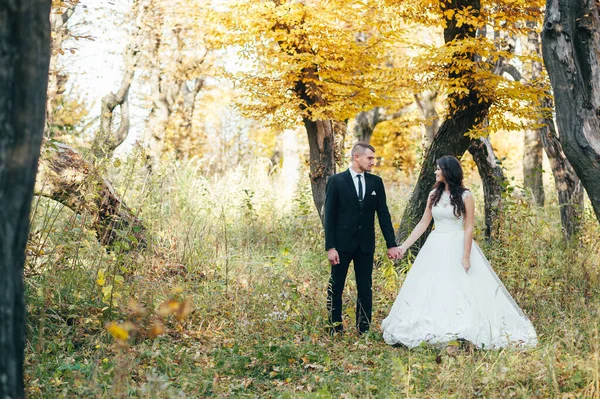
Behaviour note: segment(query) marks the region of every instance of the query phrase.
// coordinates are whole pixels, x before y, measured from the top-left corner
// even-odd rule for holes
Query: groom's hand
[[[390,247],[392,248],[388,248],[388,258],[394,260],[401,258],[403,255],[403,253],[401,252],[399,247]]]
[[[339,255],[336,249],[334,248],[332,248],[328,250],[328,258],[329,262],[333,265],[336,265],[340,263],[339,256]]]

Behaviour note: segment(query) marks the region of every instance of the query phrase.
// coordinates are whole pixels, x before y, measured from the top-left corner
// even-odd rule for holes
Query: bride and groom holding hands
[[[342,295],[349,266],[353,262],[357,286],[356,327],[361,334],[369,330],[372,320],[372,276],[375,247],[375,212],[386,243],[388,258],[400,259],[412,244],[424,233],[433,218],[435,227],[425,242],[407,275],[389,314],[380,325],[385,342],[392,345],[399,344],[412,348],[424,343],[441,344],[458,339],[469,341],[477,347],[486,349],[510,346],[533,346],[538,342],[534,327],[510,295],[473,239],[474,203],[472,195],[463,185],[463,171],[458,160],[450,155],[437,160],[436,183],[428,198],[426,209],[420,221],[406,240],[399,247],[396,242],[382,179],[369,173],[375,162],[375,149],[367,143],[359,142],[351,150],[352,161],[349,170],[330,177],[327,184],[325,207],[325,244],[331,272],[327,294],[327,306],[331,333],[342,332]]]

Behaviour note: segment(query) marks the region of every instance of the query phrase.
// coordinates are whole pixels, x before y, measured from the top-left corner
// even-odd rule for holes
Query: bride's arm
[[[430,223],[432,219],[432,215],[430,207],[431,194],[430,194],[427,202],[426,209],[419,223],[415,227],[409,236],[402,244],[400,247],[403,255],[409,247],[425,232]]]
[[[465,218],[465,224],[464,245],[464,249],[462,263],[466,271],[468,271],[470,267],[470,256],[473,238],[474,224],[474,203],[473,196],[469,193],[464,197],[464,202],[466,211]]]

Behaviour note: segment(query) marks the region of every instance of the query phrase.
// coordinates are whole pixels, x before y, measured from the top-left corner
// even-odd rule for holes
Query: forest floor
[[[133,251],[126,231],[111,252],[100,247],[82,217],[44,199],[36,199],[25,274],[27,310],[26,385],[28,398],[115,397],[165,398],[399,398],[475,398],[600,398],[600,229],[590,211],[586,213],[580,235],[568,244],[562,240],[557,205],[551,204],[539,209],[513,193],[508,199],[501,232],[493,243],[485,243],[481,236],[482,214],[477,215],[476,238],[502,281],[535,326],[540,342],[534,350],[475,350],[453,345],[443,348],[422,347],[410,350],[386,345],[378,331],[410,266],[410,258],[395,266],[386,258],[384,244],[379,236],[374,275],[374,325],[371,332],[361,337],[351,329],[357,287],[350,274],[343,301],[348,333],[332,338],[325,333],[326,317],[325,299],[329,268],[323,248],[322,230],[306,186],[280,210],[281,200],[268,179],[238,174],[211,180],[198,177],[190,167],[155,177],[156,181],[118,180],[120,191],[145,222],[151,239],[145,251]],[[396,224],[407,200],[410,184],[388,183],[388,200]],[[482,196],[474,186],[478,209],[482,209]]]

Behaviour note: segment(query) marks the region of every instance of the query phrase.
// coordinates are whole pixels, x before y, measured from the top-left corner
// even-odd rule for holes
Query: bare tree
[[[553,87],[559,136],[565,154],[580,180],[589,197],[597,219],[600,220],[600,3],[593,0],[548,0],[542,36],[543,59]]]
[[[129,132],[130,125],[129,112],[129,92],[134,77],[136,65],[139,59],[138,50],[135,41],[129,44],[125,54],[125,66],[124,75],[117,93],[111,92],[103,97],[101,102],[100,125],[97,131],[92,144],[92,154],[97,158],[110,158],[115,150],[126,138]],[[117,130],[113,129],[113,112],[118,105],[120,108],[120,117],[121,121]]]
[[[0,203],[0,291],[0,398],[25,398],[23,372],[25,340],[25,305],[23,281],[23,271],[25,260],[25,249],[28,237],[30,209],[44,127],[50,52],[50,0],[15,0],[0,2],[0,47],[0,63]]]

